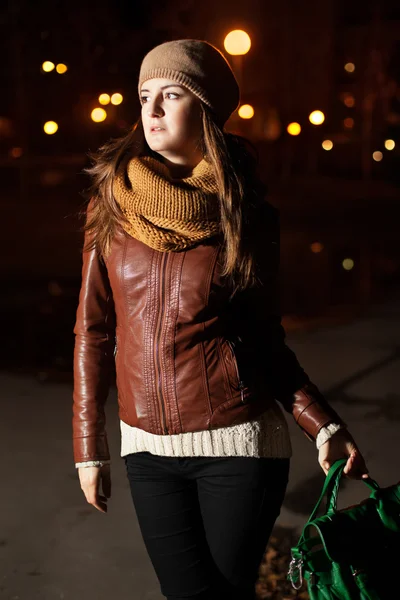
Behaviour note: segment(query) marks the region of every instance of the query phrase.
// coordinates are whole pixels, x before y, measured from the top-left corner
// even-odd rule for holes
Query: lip
[[[165,129],[164,128],[156,129],[153,127],[151,127],[150,130],[151,133],[160,133],[161,131],[165,131]]]

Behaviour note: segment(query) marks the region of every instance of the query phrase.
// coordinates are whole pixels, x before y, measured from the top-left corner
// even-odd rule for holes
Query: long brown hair
[[[221,229],[223,241],[223,265],[222,276],[230,278],[233,285],[233,295],[238,291],[251,287],[257,283],[253,245],[254,234],[257,218],[257,206],[263,203],[266,189],[258,175],[258,155],[254,146],[245,137],[225,132],[217,125],[208,106],[201,102],[202,133],[201,140],[203,154],[214,166],[217,183],[219,189]],[[94,163],[83,171],[91,176],[92,182],[86,192],[90,207],[83,230],[92,232],[83,250],[88,251],[96,247],[102,258],[107,257],[116,227],[124,224],[126,218],[117,203],[112,192],[113,179],[121,161],[140,155],[147,155],[160,159],[160,155],[152,150],[146,142],[141,116],[125,136],[110,140],[100,147],[96,153],[88,153]]]

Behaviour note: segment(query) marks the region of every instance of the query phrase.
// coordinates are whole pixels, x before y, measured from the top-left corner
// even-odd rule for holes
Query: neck
[[[173,179],[178,179],[185,178],[191,175],[194,168],[200,163],[203,158],[202,152],[198,152],[195,156],[189,157],[180,157],[168,158],[164,156],[160,155],[161,160],[168,168]]]

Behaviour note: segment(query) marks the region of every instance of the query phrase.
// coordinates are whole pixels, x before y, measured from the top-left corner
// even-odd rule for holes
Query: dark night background
[[[137,81],[140,64],[146,52],[163,41],[187,37],[206,39],[224,51],[224,38],[233,29],[243,29],[250,35],[252,46],[241,62],[225,54],[242,80],[242,103],[254,106],[253,119],[230,118],[225,129],[246,135],[258,148],[262,173],[270,191],[269,200],[281,210],[281,284],[282,310],[288,329],[309,323],[348,319],[398,295],[400,284],[399,216],[400,96],[400,4],[395,1],[294,0],[268,1],[203,0],[83,2],[11,0],[0,5],[1,88],[0,121],[1,214],[2,343],[1,354],[2,368],[32,370],[41,378],[71,373],[74,323],[80,283],[83,193],[89,183],[82,170],[88,163],[88,154],[111,137],[121,136],[139,116]],[[99,93],[122,93],[123,103],[106,105],[107,120],[95,124],[90,112],[99,105]],[[65,74],[42,70],[44,60],[67,65]],[[322,110],[326,118],[321,126],[312,125],[308,117],[313,110]],[[44,122],[55,120],[59,129],[53,136],[44,133]],[[288,135],[287,126],[296,121],[303,128],[298,136]],[[355,263],[349,271],[342,266],[346,258]],[[334,144],[328,152],[321,145],[327,139]],[[392,150],[385,149],[385,139],[396,142]],[[345,70],[347,63],[355,64],[352,73]],[[382,160],[374,160],[375,152],[382,152]]]
[[[89,181],[83,170],[89,163],[88,153],[110,139],[124,134],[141,113],[136,86],[143,55],[159,43],[178,38],[204,38],[224,52],[242,83],[242,103],[253,106],[254,118],[244,119],[235,112],[225,129],[247,136],[258,149],[261,173],[269,189],[269,200],[281,213],[281,306],[288,342],[311,377],[347,424],[364,456],[371,474],[384,487],[399,479],[400,265],[399,232],[400,152],[400,0],[120,0],[93,2],[70,0],[6,0],[0,3],[0,102],[1,244],[0,445],[2,460],[0,514],[0,600],[107,600],[114,598],[161,600],[161,593],[134,514],[120,448],[117,388],[112,386],[106,408],[107,432],[112,458],[113,493],[107,517],[88,504],[82,493],[72,456],[71,431],[73,332],[81,279],[82,213]],[[257,584],[258,600],[307,599],[306,591],[294,592],[286,578],[291,549],[320,494],[324,478],[315,449],[292,418],[288,419],[293,449],[289,486]],[[229,56],[223,47],[226,35],[237,28],[248,32],[252,48],[241,58]],[[368,494],[363,483],[344,481],[339,496],[339,508],[357,503]],[[91,120],[92,111],[100,107],[99,94],[123,95],[123,103],[103,105],[108,115],[102,123]],[[64,73],[43,70],[44,61],[67,65]],[[322,125],[312,125],[308,116],[317,109],[326,115]],[[46,122],[55,121],[59,129],[51,136],[43,130]],[[288,125],[299,123],[300,135],[289,135]]]

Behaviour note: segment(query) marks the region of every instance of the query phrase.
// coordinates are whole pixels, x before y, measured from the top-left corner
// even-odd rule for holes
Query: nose
[[[162,114],[162,109],[155,101],[154,103],[150,102],[148,104],[147,111],[148,117],[152,117],[161,116]]]

